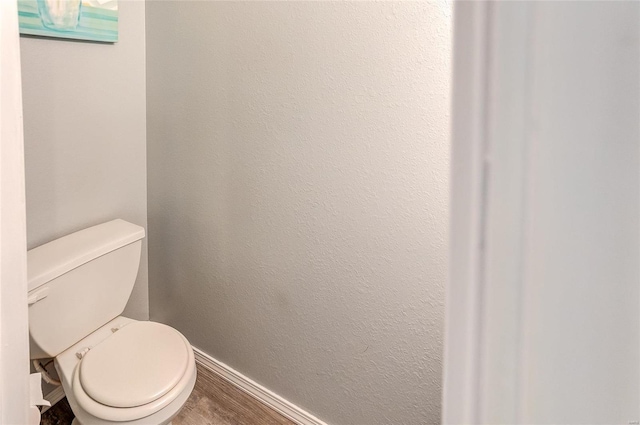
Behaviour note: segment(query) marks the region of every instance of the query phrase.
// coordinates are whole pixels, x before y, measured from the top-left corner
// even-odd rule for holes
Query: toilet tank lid
[[[48,282],[86,263],[107,253],[144,238],[145,234],[144,228],[120,219],[117,219],[85,229],[57,239],[28,251],[27,256],[28,291],[31,291]]]

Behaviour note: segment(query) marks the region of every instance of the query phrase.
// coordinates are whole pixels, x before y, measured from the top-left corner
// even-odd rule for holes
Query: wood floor
[[[207,370],[198,365],[198,375],[194,390],[181,411],[172,421],[172,425],[296,425],[294,423],[235,387],[214,373]],[[65,398],[43,414],[41,425],[70,425],[73,418],[73,414]]]

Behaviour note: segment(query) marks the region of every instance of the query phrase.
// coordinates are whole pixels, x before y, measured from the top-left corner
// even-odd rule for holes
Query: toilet
[[[30,353],[31,359],[54,358],[54,363],[67,399],[76,417],[74,425],[140,424],[151,425],[169,424],[186,402],[195,385],[196,371],[193,350],[188,340],[178,331],[166,325],[149,321],[137,321],[121,315],[131,294],[138,272],[144,228],[122,220],[117,219],[63,237],[28,251],[28,286]]]

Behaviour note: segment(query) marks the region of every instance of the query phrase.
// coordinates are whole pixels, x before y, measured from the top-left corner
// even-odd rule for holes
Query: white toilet
[[[65,393],[78,423],[85,425],[128,424],[162,425],[170,423],[185,403],[195,385],[196,371],[193,350],[187,339],[175,329],[159,323],[135,320],[120,316],[129,298],[138,272],[141,250],[141,240],[146,235],[143,228],[122,220],[115,220],[68,235],[28,251],[29,313],[30,353],[32,359],[53,358]]]

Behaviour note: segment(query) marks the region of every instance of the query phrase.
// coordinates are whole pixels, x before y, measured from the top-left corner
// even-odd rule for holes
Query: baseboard
[[[327,425],[327,424],[299,407],[281,397],[237,371],[225,364],[215,359],[201,350],[194,347],[195,361],[203,367],[215,373],[247,394],[266,405],[297,424],[302,425]]]
[[[53,390],[48,393],[43,398],[51,403],[51,407],[64,398],[65,394],[62,386],[58,386]],[[48,406],[43,406],[41,413],[43,413],[47,411],[47,410],[51,408]]]

